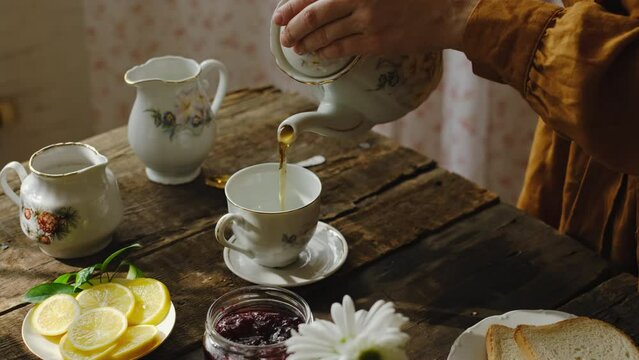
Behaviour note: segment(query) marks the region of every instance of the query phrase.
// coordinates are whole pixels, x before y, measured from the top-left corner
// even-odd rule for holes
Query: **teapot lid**
[[[282,47],[280,40],[280,34],[283,28],[271,22],[270,44],[271,51],[275,58],[278,67],[289,76],[295,80],[306,84],[317,85],[332,82],[345,74],[352,69],[359,59],[358,56],[340,58],[338,59],[324,59],[313,53],[299,55],[290,48]]]

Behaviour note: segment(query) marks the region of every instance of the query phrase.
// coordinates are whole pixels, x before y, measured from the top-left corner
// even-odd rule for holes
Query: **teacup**
[[[267,163],[248,167],[239,171],[230,177],[225,187],[229,213],[220,218],[215,229],[216,240],[223,246],[246,255],[258,264],[269,267],[283,267],[294,262],[313,236],[319,219],[321,186],[319,178],[311,171],[303,167],[292,164],[287,165],[286,201],[282,210],[279,199],[279,178],[278,163]],[[224,234],[230,228],[234,235],[228,240]]]

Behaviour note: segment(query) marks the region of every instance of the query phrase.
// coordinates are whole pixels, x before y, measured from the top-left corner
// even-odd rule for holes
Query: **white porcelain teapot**
[[[10,162],[0,172],[0,185],[6,195],[18,206],[21,227],[26,236],[37,242],[41,250],[51,256],[59,258],[73,258],[91,255],[105,248],[111,240],[111,235],[123,218],[123,207],[117,182],[115,176],[107,167],[108,159],[91,146],[81,143],[61,143],[45,147],[32,155],[29,162],[31,173],[27,175],[25,168],[18,162]],[[18,196],[8,185],[7,176],[10,170],[16,171],[22,182]]]
[[[442,53],[438,51],[416,55],[371,57],[355,57],[332,60],[322,59],[313,54],[297,55],[292,49],[283,47],[280,42],[281,27],[271,22],[270,45],[278,67],[292,78],[304,84],[322,86],[323,97],[316,111],[295,114],[282,122],[279,127],[278,133],[287,128],[291,141],[301,132],[309,131],[327,136],[340,137],[348,137],[363,133],[375,125],[396,120],[419,106],[438,85],[442,74]],[[281,0],[279,7],[288,0]]]

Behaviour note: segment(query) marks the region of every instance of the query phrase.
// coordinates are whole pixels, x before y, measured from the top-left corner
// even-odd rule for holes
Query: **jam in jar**
[[[290,337],[292,330],[296,330],[300,324],[313,322],[313,317],[308,305],[301,297],[290,291],[281,288],[261,286],[249,286],[232,291],[218,298],[211,306],[207,314],[206,329],[203,342],[205,358],[211,360],[285,360],[287,355],[284,341]]]

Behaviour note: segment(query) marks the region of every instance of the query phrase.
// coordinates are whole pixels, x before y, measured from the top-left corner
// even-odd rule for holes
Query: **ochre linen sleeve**
[[[631,174],[639,174],[639,20],[633,17],[611,13],[593,0],[578,1],[566,9],[536,0],[481,0],[469,19],[464,38],[464,50],[478,75],[513,86],[520,92],[542,119],[558,133],[572,140],[593,158],[614,170]],[[629,13],[635,15],[639,10],[639,5],[630,5]],[[626,4],[638,2],[633,0],[623,0]]]

